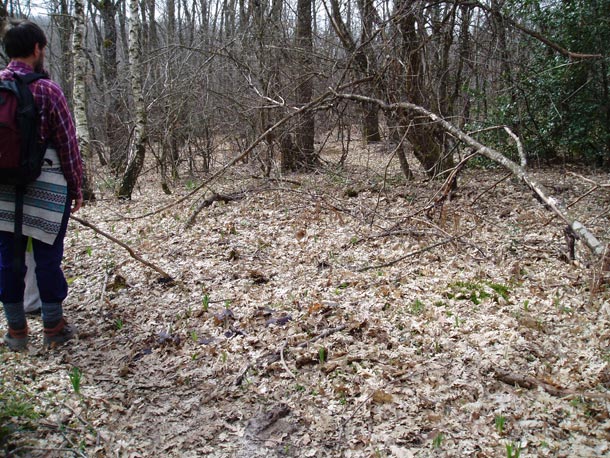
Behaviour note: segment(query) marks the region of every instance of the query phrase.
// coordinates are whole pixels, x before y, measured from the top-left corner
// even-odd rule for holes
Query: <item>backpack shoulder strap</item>
[[[46,78],[46,76],[42,74],[34,72],[24,75],[20,75],[16,73],[12,73],[16,81],[24,83],[28,85],[37,80]]]

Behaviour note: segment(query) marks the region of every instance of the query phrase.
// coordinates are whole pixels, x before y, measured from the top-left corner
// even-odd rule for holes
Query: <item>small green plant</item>
[[[433,448],[438,449],[440,449],[443,441],[444,440],[444,436],[442,433],[438,433],[434,438],[432,442],[432,444]]]
[[[119,318],[116,319],[114,324],[116,329],[119,330],[123,329],[124,325],[124,323],[123,319],[119,317]]]
[[[190,337],[193,342],[197,343],[198,341],[198,335],[197,331],[194,330],[190,332]]]
[[[442,344],[440,342],[436,341],[435,340],[434,347],[434,353],[437,354],[442,352]]]
[[[445,293],[445,296],[450,299],[461,300],[468,300],[475,305],[480,305],[485,299],[491,299],[497,302],[500,297],[506,301],[509,301],[509,288],[505,285],[500,284],[487,281],[480,282],[472,281],[456,281],[448,285],[449,291]]]
[[[87,246],[86,250],[86,254],[89,256],[93,255],[92,254],[92,248],[91,246]]]
[[[509,299],[509,288],[505,285],[500,284],[491,282],[488,283],[488,285],[495,293],[501,297],[506,301],[510,300]]]
[[[326,362],[327,358],[327,351],[325,347],[320,347],[318,351],[318,356],[319,362],[320,364],[324,364]]]
[[[413,315],[419,315],[423,312],[424,308],[424,304],[421,300],[417,299],[415,301],[411,303],[410,308],[410,313]]]
[[[209,308],[210,298],[209,294],[205,293],[202,299],[202,308],[204,312],[207,312]]]
[[[228,359],[228,355],[226,351],[223,351],[221,355],[222,362],[225,363],[226,363]]]
[[[507,458],[519,458],[520,456],[521,448],[521,444],[515,444],[511,442],[512,443],[507,443],[505,444],[506,450],[506,454]]]
[[[523,306],[524,311],[529,311],[529,304],[530,304],[529,300],[525,300]]]
[[[74,391],[77,395],[80,394],[81,385],[82,377],[82,372],[80,368],[74,365],[69,373],[69,378]]]
[[[295,386],[295,390],[299,392],[304,392],[305,390],[305,386],[298,384]]]
[[[34,406],[26,397],[19,394],[4,386],[2,380],[0,380],[0,447],[7,443],[7,439],[17,430],[35,430],[36,420],[40,418],[40,414],[36,411]]]
[[[499,435],[502,435],[504,432],[504,430],[506,422],[506,417],[505,417],[501,415],[496,415],[495,418],[495,428]]]

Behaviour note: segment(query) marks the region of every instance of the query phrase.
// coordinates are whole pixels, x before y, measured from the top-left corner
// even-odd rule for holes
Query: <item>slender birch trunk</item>
[[[84,172],[83,196],[86,201],[95,200],[95,197],[88,165],[91,159],[89,129],[87,117],[87,104],[86,85],[85,81],[87,69],[87,64],[85,52],[83,48],[85,25],[85,13],[83,0],[74,0],[74,27],[72,36],[74,77],[72,90],[75,124],[77,137],[83,161],[85,173]]]
[[[141,56],[142,48],[140,42],[141,33],[140,32],[141,27],[138,0],[129,0],[130,15],[129,22],[129,63],[131,87],[134,103],[135,116],[133,133],[130,145],[127,166],[123,176],[121,185],[117,193],[118,197],[126,199],[130,199],[134,188],[144,163],[145,156],[146,134],[146,126],[147,122],[144,98],[141,81]]]

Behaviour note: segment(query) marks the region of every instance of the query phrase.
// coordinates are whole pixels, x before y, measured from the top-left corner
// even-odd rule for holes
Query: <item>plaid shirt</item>
[[[83,173],[82,160],[79,149],[74,123],[64,94],[58,84],[49,79],[41,79],[29,84],[36,104],[40,112],[41,118],[41,126],[40,130],[41,140],[57,151],[63,174],[67,182],[69,196],[73,199],[82,198],[82,183]],[[13,79],[11,71],[22,75],[30,73],[34,70],[28,65],[21,62],[11,61],[5,70],[0,71],[0,79]]]

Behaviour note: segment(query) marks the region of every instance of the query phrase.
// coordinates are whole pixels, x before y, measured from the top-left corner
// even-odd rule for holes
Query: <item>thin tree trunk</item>
[[[312,0],[298,0],[297,7],[297,21],[296,40],[298,57],[298,61],[300,65],[300,75],[298,83],[296,98],[299,105],[303,106],[307,104],[311,101],[313,94],[312,67],[311,69],[313,51],[312,34]],[[309,110],[304,112],[299,116],[296,131],[296,143],[299,155],[297,162],[306,168],[310,168],[316,165],[317,161],[314,148],[315,126],[314,113]]]
[[[129,46],[129,62],[131,86],[134,101],[135,117],[134,126],[127,167],[123,176],[121,185],[117,194],[121,198],[130,199],[134,188],[144,163],[145,156],[146,134],[146,109],[141,81],[141,57],[140,32],[141,26],[140,21],[138,0],[129,0],[130,13]]]
[[[90,140],[88,123],[87,118],[87,100],[85,79],[87,68],[87,64],[85,52],[83,48],[85,25],[85,19],[84,4],[83,0],[74,0],[74,28],[72,40],[73,50],[74,81],[73,86],[73,106],[75,121],[76,132],[85,170],[84,177],[83,192],[83,196],[86,201],[91,201],[95,199],[90,173],[88,165],[91,161]]]

